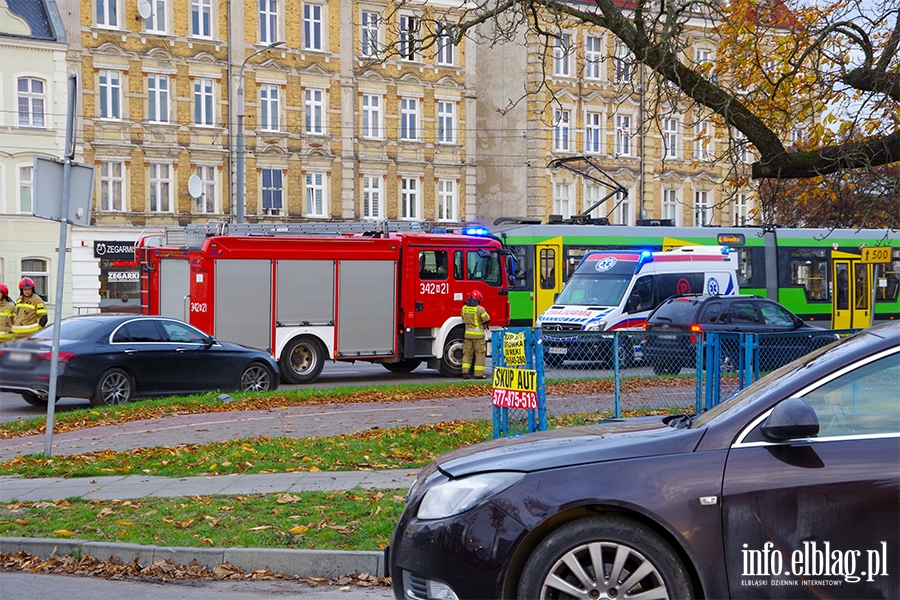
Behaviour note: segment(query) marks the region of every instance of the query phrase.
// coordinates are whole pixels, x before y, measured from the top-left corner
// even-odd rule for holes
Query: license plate
[[[548,352],[551,354],[558,354],[562,355],[567,354],[567,348],[563,347],[548,347]]]
[[[8,355],[8,360],[12,362],[27,362],[31,360],[32,356],[30,353],[24,352],[10,352]]]
[[[659,335],[659,338],[664,339],[672,340],[677,339],[677,335],[673,334],[663,334]]]

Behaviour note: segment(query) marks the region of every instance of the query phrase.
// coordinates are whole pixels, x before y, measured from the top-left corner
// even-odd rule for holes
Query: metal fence
[[[545,428],[554,428],[594,423],[601,420],[645,415],[699,412],[718,404],[763,375],[852,332],[823,330],[756,334],[744,333],[684,332],[666,333],[621,330],[613,332],[579,332],[566,335],[556,332],[516,329],[509,332],[527,332],[526,368],[536,370],[538,385],[538,409],[495,408],[494,436],[512,435]],[[493,334],[493,366],[504,366],[503,332],[498,331]]]

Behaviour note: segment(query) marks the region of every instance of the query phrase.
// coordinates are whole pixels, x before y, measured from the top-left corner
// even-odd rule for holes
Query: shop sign
[[[117,259],[123,259],[134,260],[135,254],[135,241],[101,241],[99,240],[94,242],[94,258]]]

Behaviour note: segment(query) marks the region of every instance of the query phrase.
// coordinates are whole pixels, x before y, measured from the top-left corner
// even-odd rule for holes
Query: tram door
[[[536,319],[554,303],[556,296],[562,287],[562,238],[555,238],[536,245],[535,278],[535,297],[534,301],[535,313],[534,318]]]
[[[837,329],[859,329],[871,326],[873,301],[872,297],[873,283],[873,273],[872,264],[864,263],[860,255],[832,250],[833,268],[833,295],[832,328]]]

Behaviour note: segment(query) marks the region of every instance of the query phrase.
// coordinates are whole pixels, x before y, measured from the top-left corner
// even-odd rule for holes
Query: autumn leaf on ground
[[[65,529],[62,529],[54,531],[54,533],[60,536],[67,537],[74,535],[71,531]]]
[[[247,531],[258,531],[272,528],[274,526],[269,525],[265,525],[263,526],[259,526],[251,528]]]
[[[299,535],[305,534],[309,528],[304,525],[298,525],[289,529],[288,532]]]
[[[288,493],[283,493],[277,495],[276,503],[279,504],[294,503],[299,502],[303,499],[300,496],[287,494]]]

